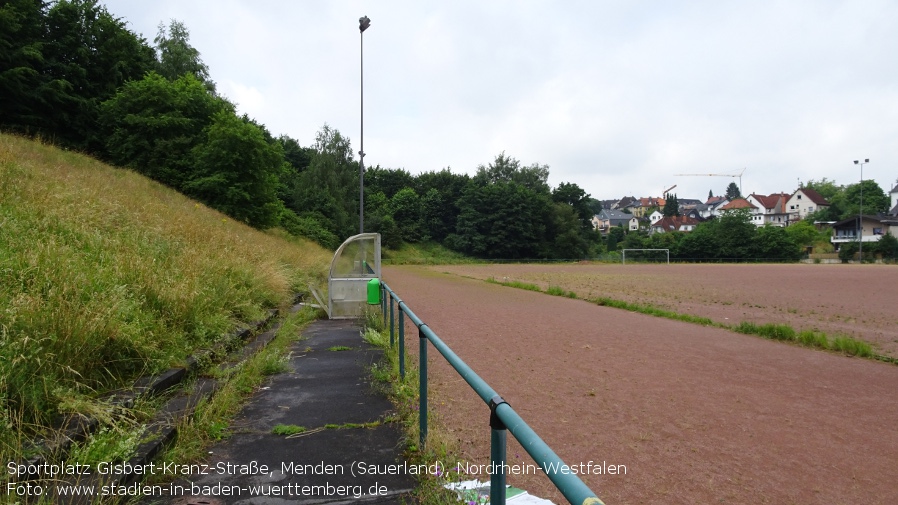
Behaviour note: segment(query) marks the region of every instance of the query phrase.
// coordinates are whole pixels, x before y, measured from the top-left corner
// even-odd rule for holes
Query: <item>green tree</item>
[[[442,241],[451,231],[450,227],[442,217],[446,212],[447,205],[439,191],[435,188],[430,188],[421,198],[421,211],[422,239]]]
[[[502,183],[514,182],[536,193],[549,194],[548,180],[549,166],[534,164],[524,168],[517,159],[507,156],[502,152],[488,166],[480,165],[474,178],[481,184]]]
[[[803,187],[814,190],[829,202],[831,202],[838,197],[836,196],[844,191],[844,187],[836,184],[836,182],[825,177],[818,181],[813,179],[806,182]]]
[[[44,61],[43,48],[45,43],[44,34],[44,18],[45,2],[32,0],[3,1],[0,5],[0,127],[13,131],[26,134],[39,132],[46,127],[40,104],[47,99],[46,83],[41,73]]]
[[[392,197],[390,206],[392,210],[392,216],[399,228],[402,239],[408,242],[417,242],[421,240],[421,204],[420,199],[414,189],[406,187],[399,191]]]
[[[844,202],[841,206],[842,214],[840,219],[846,219],[850,217],[858,215],[861,211],[866,215],[875,215],[879,213],[886,213],[889,209],[889,196],[885,194],[881,187],[873,180],[868,179],[860,183],[848,185],[845,189],[844,194]]]
[[[662,213],[665,217],[672,217],[679,216],[680,214],[678,199],[676,194],[667,194],[665,204]]]
[[[297,183],[287,198],[286,203],[289,208],[294,209],[300,217],[307,216],[318,220],[321,225],[342,240],[358,231],[359,191],[359,179],[358,164],[354,161],[350,141],[337,130],[325,124],[317,134],[312,158],[308,168],[298,175]]]
[[[458,218],[457,233],[449,242],[451,246],[471,255],[486,258],[516,259],[541,257],[545,250],[545,218],[550,215],[551,202],[548,195],[536,192],[515,182],[499,182],[487,184],[477,184],[473,180],[459,202],[461,212]]]
[[[205,142],[195,148],[193,154],[195,175],[186,185],[187,193],[236,219],[258,228],[266,228],[276,225],[282,205],[277,196],[278,176],[284,165],[283,154],[279,143],[267,141],[261,129],[245,118],[239,118],[229,111],[222,111],[216,114],[211,125],[205,131]]]
[[[199,51],[189,44],[189,31],[181,21],[171,20],[168,29],[163,23],[159,24],[157,36],[154,40],[158,54],[158,72],[168,79],[174,81],[186,74],[190,74],[199,80],[211,92],[215,92],[215,83],[211,81],[207,65],[202,62]]]
[[[898,239],[889,232],[885,235],[881,237],[879,241],[875,243],[875,251],[881,254],[883,259],[891,260],[893,261],[898,259]]]
[[[567,259],[582,259],[588,255],[591,245],[588,235],[589,231],[582,228],[582,220],[573,206],[562,202],[555,202],[552,206],[552,217],[547,230],[547,235],[551,240],[551,249],[546,253],[548,257]]]
[[[822,240],[821,234],[809,220],[801,220],[785,228],[786,233],[790,236],[792,241],[799,246],[804,247],[808,247],[813,246]]]
[[[608,232],[607,241],[607,251],[610,252],[618,250],[619,245],[625,238],[626,234],[622,226],[612,226]]]
[[[185,182],[193,178],[192,150],[204,140],[204,129],[212,123],[214,115],[222,111],[233,112],[233,105],[214,96],[193,75],[184,75],[174,81],[169,81],[158,74],[151,72],[142,80],[129,82],[113,97],[101,105],[100,121],[107,133],[106,148],[108,160],[120,166],[126,166],[176,189],[183,190]]]
[[[725,191],[725,195],[727,199],[732,200],[736,198],[740,198],[742,196],[739,187],[735,182],[730,182]]]
[[[795,261],[801,257],[802,247],[795,242],[792,235],[789,234],[785,228],[767,225],[758,229],[754,241],[753,246],[754,258],[772,261]]]
[[[713,260],[736,261],[757,258],[757,252],[755,242],[757,233],[756,226],[751,223],[749,214],[747,210],[726,211],[718,218],[700,224],[680,241],[675,256],[682,259],[702,261],[703,260]]]
[[[41,110],[47,129],[58,142],[92,152],[100,152],[104,145],[104,139],[98,128],[99,104],[115,94],[116,90],[126,82],[140,78],[154,67],[153,51],[143,39],[128,30],[124,22],[115,18],[95,0],[63,0],[53,4],[46,16],[46,39],[42,51],[44,62],[41,70],[45,83]]]
[[[404,188],[414,188],[416,184],[414,178],[408,171],[401,169],[385,169],[378,166],[373,167],[367,167],[365,173],[365,191],[382,192],[389,198],[393,198],[394,195]]]
[[[852,260],[859,250],[859,242],[847,242],[841,244],[838,252],[838,256],[842,263],[847,263]]]
[[[471,179],[467,174],[456,174],[447,169],[421,173],[415,179],[417,193],[424,196],[422,202],[425,224],[425,232],[432,240],[443,241],[456,229],[460,209],[458,204]],[[436,191],[439,196],[438,200],[431,191]]]

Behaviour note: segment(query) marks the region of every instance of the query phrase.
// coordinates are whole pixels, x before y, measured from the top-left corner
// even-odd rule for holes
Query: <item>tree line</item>
[[[357,231],[359,170],[349,139],[325,123],[308,147],[286,135],[274,136],[261,122],[237,113],[235,105],[218,93],[198,50],[190,45],[188,28],[178,21],[161,24],[152,44],[132,31],[96,0],[8,0],[0,4],[0,128],[91,154],[112,164],[133,169],[257,228],[279,227],[333,249]],[[604,239],[590,223],[602,205],[574,183],[562,183],[553,189],[548,185],[549,166],[537,164],[526,165],[503,152],[470,176],[445,169],[413,175],[405,169],[367,168],[365,180],[365,231],[381,232],[386,247],[396,248],[404,242],[437,242],[470,256],[489,259],[576,259],[619,249],[676,240],[678,251],[695,258],[753,257],[792,258],[798,245],[782,241],[780,232],[744,228],[740,236],[761,235],[752,248],[728,246],[732,238],[708,239],[708,232],[730,234],[734,225],[727,220],[701,225],[691,239],[668,233],[651,237],[614,230]],[[826,212],[841,215],[855,211],[852,198],[861,189],[843,188],[825,180],[808,184],[834,203]],[[889,200],[873,181],[864,181],[864,209],[874,210]],[[675,195],[666,216],[679,213]],[[732,183],[727,194],[739,189]],[[722,244],[711,254],[714,242]]]
[[[152,44],[133,32],[96,0],[9,0],[0,5],[0,127],[7,131],[30,136],[96,156],[117,166],[131,168],[250,225],[261,228],[280,227],[332,248],[357,231],[359,170],[348,138],[325,123],[310,147],[285,135],[275,136],[256,120],[236,113],[236,106],[218,93],[199,52],[189,44],[189,30],[177,20],[161,26]],[[552,190],[547,184],[548,166],[526,166],[503,153],[472,177],[443,170],[414,176],[402,169],[371,168],[366,178],[366,231],[381,232],[387,245],[395,248],[402,242],[437,241],[470,255],[487,258],[536,258],[585,257],[599,240],[590,227],[589,195],[574,184],[564,183]]]

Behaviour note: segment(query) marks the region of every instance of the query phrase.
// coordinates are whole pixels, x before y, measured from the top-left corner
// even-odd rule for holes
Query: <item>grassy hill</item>
[[[268,308],[287,306],[295,292],[307,290],[307,284],[323,282],[332,252],[279,232],[262,232],[234,221],[134,172],[110,167],[91,158],[13,136],[0,134],[0,416],[0,444],[9,440],[10,433],[41,425],[57,414],[74,410],[85,400],[124,384],[142,374],[155,372],[180,363],[192,350],[208,345],[243,322],[260,319]]]

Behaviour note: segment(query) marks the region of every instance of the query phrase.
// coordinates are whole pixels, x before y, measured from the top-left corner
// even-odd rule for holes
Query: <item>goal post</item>
[[[669,249],[622,249],[622,264],[626,264],[627,260],[628,252],[630,252],[631,263],[634,262],[663,262],[669,265]]]

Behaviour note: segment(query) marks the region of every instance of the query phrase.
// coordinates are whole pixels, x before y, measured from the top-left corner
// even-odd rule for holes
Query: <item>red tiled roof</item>
[[[819,206],[822,205],[830,205],[830,203],[826,201],[826,199],[816,191],[810,188],[801,188],[795,192],[800,191],[810,200],[815,204]]]
[[[738,198],[733,200],[727,204],[721,207],[720,210],[750,209],[757,208],[757,207],[744,198]]]
[[[660,228],[666,231],[672,231],[677,230],[684,225],[695,225],[700,224],[698,220],[688,216],[669,216],[663,218],[652,225],[652,228]]]
[[[662,207],[666,204],[666,200],[662,198],[649,197],[645,198],[640,198],[639,201],[641,207],[649,208],[650,207]]]
[[[767,196],[754,194],[750,195],[752,197],[756,200],[766,209],[775,209],[779,206],[782,211],[782,207],[791,196],[784,193],[775,193]]]

